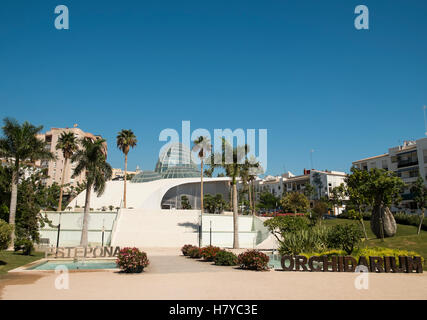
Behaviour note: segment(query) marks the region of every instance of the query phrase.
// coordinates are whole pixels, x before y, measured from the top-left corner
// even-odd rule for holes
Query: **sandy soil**
[[[369,274],[369,289],[356,290],[354,283],[359,274],[349,273],[320,273],[269,271],[265,272],[245,271],[230,267],[215,266],[208,262],[195,261],[179,255],[179,249],[146,249],[151,265],[142,274],[121,274],[111,271],[69,272],[69,289],[58,290],[54,287],[58,275],[53,272],[30,272],[11,274],[0,278],[0,299],[7,299],[197,299],[301,299],[427,299],[427,274]]]

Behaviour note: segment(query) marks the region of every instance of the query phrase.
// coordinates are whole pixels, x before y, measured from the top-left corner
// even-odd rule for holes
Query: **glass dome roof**
[[[143,171],[138,173],[132,178],[131,182],[135,183],[139,183],[152,181],[162,179],[162,175],[159,174],[159,173],[152,171]]]
[[[200,177],[200,172],[193,160],[193,156],[189,148],[180,143],[172,143],[166,150],[162,152],[159,158],[154,171],[144,171],[135,175],[131,182],[141,183],[142,182],[147,182],[161,179],[182,178]]]

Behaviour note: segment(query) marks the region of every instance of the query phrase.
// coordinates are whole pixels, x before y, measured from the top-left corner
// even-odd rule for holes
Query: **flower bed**
[[[117,258],[116,262],[118,266],[123,272],[128,273],[139,273],[143,271],[143,269],[149,265],[149,261],[145,252],[140,251],[138,248],[131,248],[128,247],[121,249]]]
[[[225,250],[221,250],[215,255],[214,259],[215,265],[226,266],[234,266],[238,264],[238,257],[233,253]]]
[[[184,245],[181,249],[181,250],[184,256],[188,256],[188,253],[189,249],[193,248],[194,246],[190,244],[188,244]]]
[[[212,246],[208,246],[201,249],[201,254],[204,260],[209,261],[213,261],[217,253],[221,250],[219,247]]]
[[[238,255],[238,262],[243,269],[257,270],[258,271],[264,270],[268,270],[268,267],[269,257],[265,254],[257,250],[249,250],[245,252]]]
[[[193,247],[188,250],[188,255],[189,257],[194,259],[197,258],[201,258],[202,256],[201,249],[197,247]]]

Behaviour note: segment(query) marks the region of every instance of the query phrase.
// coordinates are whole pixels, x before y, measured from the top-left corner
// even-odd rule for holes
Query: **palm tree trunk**
[[[252,197],[251,182],[249,182],[248,186],[249,200],[250,210],[253,215],[253,210]]]
[[[11,195],[10,208],[9,219],[9,223],[13,228],[13,230],[11,236],[11,240],[9,248],[9,250],[13,250],[16,235],[15,224],[16,211],[17,201],[18,186],[19,176],[19,171],[18,173],[19,166],[15,166],[15,170],[12,171]]]
[[[68,159],[66,157],[64,161],[64,166],[62,174],[62,178],[60,188],[60,193],[58,205],[57,212],[62,211],[62,204],[63,192],[63,188],[65,177],[66,168]]]
[[[239,247],[238,218],[238,211],[237,194],[237,190],[236,183],[234,183],[233,186],[233,247],[234,249],[238,249]]]
[[[125,209],[127,205],[126,204],[126,190],[127,174],[127,154],[125,154],[125,165],[124,182],[124,198],[123,196],[124,202],[124,207]]]
[[[85,247],[89,246],[88,245],[88,226],[90,210],[90,201],[91,191],[92,185],[88,184],[87,183],[86,195],[84,212],[81,239],[80,246]]]
[[[423,222],[424,216],[424,209],[425,211],[424,207],[422,210],[422,214],[420,218],[420,222],[418,228],[417,234],[419,235],[420,233]]]
[[[203,213],[203,194],[204,196],[203,187],[203,159],[201,159],[201,191],[200,195],[201,199],[201,213]]]
[[[252,196],[253,202],[253,215],[255,215],[256,207],[256,199],[255,186],[253,185],[252,188],[252,192],[253,192]],[[252,183],[253,184],[253,181]]]

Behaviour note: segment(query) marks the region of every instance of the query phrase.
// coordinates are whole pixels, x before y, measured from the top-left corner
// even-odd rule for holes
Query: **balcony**
[[[418,160],[415,161],[411,160],[402,160],[398,162],[397,167],[398,168],[408,167],[411,166],[418,165]]]

